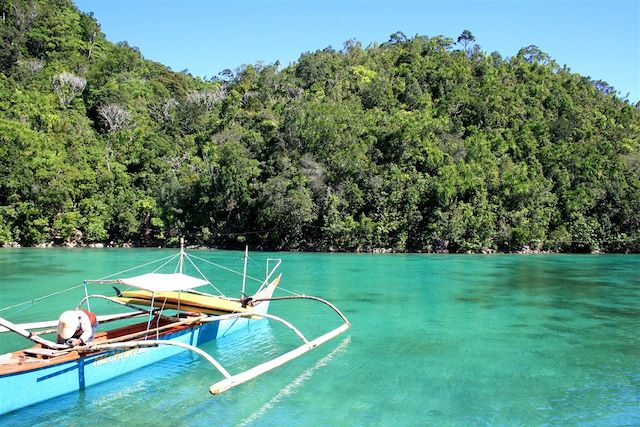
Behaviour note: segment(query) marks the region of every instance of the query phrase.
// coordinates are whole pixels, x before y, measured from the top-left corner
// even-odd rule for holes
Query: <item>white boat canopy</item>
[[[174,291],[179,291],[191,289],[209,284],[209,281],[180,273],[165,274],[157,273],[149,273],[138,276],[113,280],[102,280],[96,282],[108,284],[122,284],[144,290],[153,292]]]

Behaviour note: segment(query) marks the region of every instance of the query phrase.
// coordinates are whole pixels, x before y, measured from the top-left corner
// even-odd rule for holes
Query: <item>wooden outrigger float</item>
[[[0,398],[0,414],[2,414],[94,385],[154,363],[184,351],[191,351],[202,357],[217,369],[223,378],[209,387],[212,394],[218,394],[263,374],[313,349],[340,334],[350,327],[350,323],[337,307],[322,298],[300,295],[273,297],[281,276],[273,277],[282,260],[268,260],[266,277],[257,291],[249,297],[245,297],[246,251],[241,298],[212,295],[194,289],[210,284],[181,246],[179,254],[170,258],[164,265],[179,256],[177,271],[170,274],[150,273],[132,277],[109,280],[85,281],[85,296],[77,306],[90,308],[90,300],[105,300],[133,309],[129,312],[97,316],[99,327],[93,339],[85,344],[72,346],[48,340],[42,336],[55,331],[58,321],[15,324],[0,316],[0,332],[13,332],[35,342],[31,348],[0,355],[0,391],[12,390]],[[246,328],[252,322],[265,319],[281,323],[295,333],[303,341],[299,347],[245,371],[232,375],[214,357],[197,347],[201,344]],[[312,340],[307,339],[296,327],[286,320],[268,313],[270,301],[305,299],[320,302],[331,308],[343,320],[341,325]],[[129,288],[113,297],[87,292],[89,284],[108,284]],[[183,264],[185,259],[191,262],[203,278],[183,274]],[[104,329],[109,322],[128,319],[129,324],[111,329]],[[277,263],[271,269],[269,262]]]

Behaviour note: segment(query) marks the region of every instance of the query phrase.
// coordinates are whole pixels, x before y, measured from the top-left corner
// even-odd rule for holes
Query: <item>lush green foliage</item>
[[[355,40],[348,41],[342,50],[327,49],[303,55],[291,66],[254,64],[207,82],[143,59],[139,51],[125,43],[107,43],[93,17],[79,13],[69,0],[0,0],[0,243],[38,244],[44,242],[132,242],[142,244],[172,244],[184,234],[191,243],[224,246],[249,245],[272,249],[442,251],[518,250],[523,248],[584,251],[638,251],[640,247],[640,113],[604,82],[594,82],[560,66],[533,45],[525,48],[512,58],[483,53],[468,30],[457,39],[392,34],[389,42],[364,48]]]

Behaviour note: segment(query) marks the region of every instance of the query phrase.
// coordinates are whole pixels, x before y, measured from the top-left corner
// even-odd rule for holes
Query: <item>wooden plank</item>
[[[31,332],[1,317],[0,318],[0,325],[30,340],[42,345],[46,347],[59,349],[66,348],[68,346],[58,344],[35,335]]]
[[[68,353],[68,351],[58,351],[49,349],[34,347],[35,348],[31,348],[23,350],[24,353],[30,355],[38,355],[52,357],[56,357]]]

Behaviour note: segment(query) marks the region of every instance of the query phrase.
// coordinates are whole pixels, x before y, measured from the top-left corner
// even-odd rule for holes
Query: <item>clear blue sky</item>
[[[452,1],[386,0],[74,0],[81,11],[94,13],[108,39],[113,42],[126,41],[140,49],[145,58],[160,62],[177,71],[188,69],[193,75],[212,77],[226,68],[234,70],[241,64],[272,63],[279,60],[283,66],[297,59],[301,53],[331,46],[339,50],[347,39],[355,38],[365,46],[373,42],[381,43],[387,41],[391,33],[401,31],[410,37],[416,34],[430,36],[443,35],[456,39],[464,29],[470,29],[485,52],[499,51],[503,56],[514,56],[520,48],[533,44],[549,54],[561,65],[568,65],[574,72],[606,81],[634,103],[640,100],[640,0],[472,0]]]

